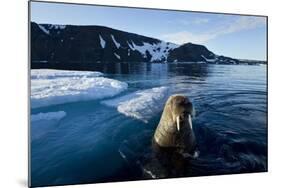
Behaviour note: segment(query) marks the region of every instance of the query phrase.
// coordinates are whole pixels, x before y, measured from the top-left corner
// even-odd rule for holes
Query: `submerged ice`
[[[98,77],[103,74],[99,72],[75,71],[68,71],[52,70],[43,69],[39,70],[31,70],[31,107],[34,108],[45,106],[60,104],[71,102],[90,100],[96,99],[100,99],[114,96],[127,89],[128,86],[127,83],[116,80],[103,77]]]
[[[65,117],[66,116],[66,112],[62,111],[58,111],[56,112],[49,112],[43,113],[39,112],[41,113],[31,115],[31,121],[34,122],[32,121],[47,120],[59,120]]]

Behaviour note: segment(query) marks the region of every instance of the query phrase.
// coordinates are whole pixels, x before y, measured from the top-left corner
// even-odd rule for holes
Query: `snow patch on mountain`
[[[134,46],[133,48],[133,44],[132,46],[127,40],[127,43],[130,49],[134,51],[135,51]],[[132,41],[131,40],[131,42],[132,42]]]
[[[66,25],[52,25],[48,28],[51,29],[58,29],[62,30],[66,28]]]
[[[113,54],[117,57],[115,58],[121,59],[119,55],[115,53]]]
[[[42,25],[38,24],[39,28],[45,33],[49,35],[50,34],[49,30],[48,30]]]
[[[205,61],[210,62],[216,62],[217,60],[217,58],[216,57],[212,59],[209,59],[207,58],[203,55],[201,55],[202,59],[203,57]]]
[[[111,37],[117,49],[118,48],[119,49],[121,45],[119,45],[121,44],[117,42],[112,34],[111,33]]]
[[[143,42],[143,45],[136,45],[132,40],[132,47],[128,42],[129,47],[133,50],[137,50],[138,51],[142,54],[144,58],[147,58],[147,52],[152,56],[150,60],[150,62],[165,60],[166,61],[170,50],[174,49],[178,47],[178,45],[171,43],[162,41],[160,42],[151,44],[146,42]]]
[[[99,35],[100,43],[101,47],[104,48],[105,48],[106,43],[105,40],[100,36],[102,35]]]

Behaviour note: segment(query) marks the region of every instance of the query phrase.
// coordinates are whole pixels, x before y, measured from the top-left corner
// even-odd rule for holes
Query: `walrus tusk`
[[[180,117],[178,115],[176,118],[177,128],[177,130],[180,131]]]
[[[190,125],[190,126],[192,130],[192,122],[191,115],[188,115],[188,121]]]

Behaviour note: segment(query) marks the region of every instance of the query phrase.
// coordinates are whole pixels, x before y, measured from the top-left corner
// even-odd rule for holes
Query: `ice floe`
[[[31,72],[31,79],[51,79],[65,77],[96,77],[101,76],[104,74],[100,72],[82,71],[75,71],[63,70],[45,69],[33,69]]]
[[[89,72],[85,71],[54,71],[44,70],[31,70],[31,108],[35,108],[45,106],[60,104],[71,102],[91,100],[98,99],[102,99],[108,97],[112,97],[118,94],[127,89],[128,86],[127,83],[116,80],[103,77],[96,77],[103,74],[101,73],[93,72],[93,75]]]
[[[149,119],[153,117],[155,114],[161,112],[168,97],[170,92],[168,88],[163,86],[164,87],[158,87],[150,89],[142,90],[137,91],[117,98],[103,101],[101,103],[111,107],[117,107],[117,110],[121,113],[127,116],[133,117],[147,123]]]
[[[31,121],[46,120],[59,120],[65,117],[66,116],[66,112],[62,111],[58,111],[56,112],[50,112],[44,113],[40,113],[32,115],[31,116]]]

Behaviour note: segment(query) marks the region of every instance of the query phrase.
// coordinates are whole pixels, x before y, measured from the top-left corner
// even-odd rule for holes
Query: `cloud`
[[[163,34],[161,37],[163,40],[171,42],[178,44],[181,44],[189,42],[203,44],[209,41],[223,35],[229,34],[246,30],[254,29],[265,25],[266,23],[266,19],[262,17],[240,16],[240,17],[236,19],[231,21],[229,19],[227,22],[223,22],[219,27],[213,28],[208,31],[206,31],[202,33],[195,33],[188,31],[182,31],[174,33]],[[201,21],[202,23],[205,21]],[[199,20],[198,23],[200,22]]]
[[[265,18],[261,17],[257,17],[243,16],[236,19],[233,23],[229,23],[226,25],[227,27],[220,31],[219,34],[225,34],[237,32],[239,31],[253,29],[264,25],[266,24],[265,20],[266,22]],[[222,27],[221,29],[223,29]]]
[[[180,31],[182,32],[178,32],[169,34],[165,34],[160,37],[166,41],[172,42],[177,44],[181,44],[189,42],[200,44],[202,44],[214,38],[215,38],[214,34],[207,33],[203,34],[196,34],[186,31]]]
[[[209,22],[209,19],[207,18],[197,18],[190,20],[185,20],[187,19],[183,20],[181,20],[178,22],[186,26],[187,25],[196,25],[205,24]]]

